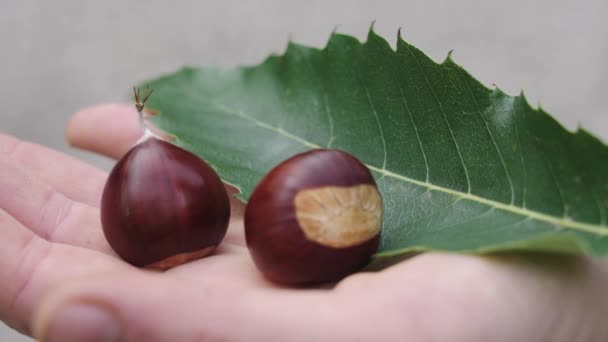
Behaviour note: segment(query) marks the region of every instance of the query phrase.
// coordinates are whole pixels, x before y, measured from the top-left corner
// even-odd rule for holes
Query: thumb
[[[200,283],[186,278],[170,278],[165,274],[142,274],[123,276],[104,276],[97,279],[85,279],[56,290],[47,297],[36,314],[34,322],[34,335],[42,341],[212,341],[218,340],[241,341],[306,340],[350,340],[345,334],[352,334],[352,324],[343,312],[352,312],[339,303],[339,299],[327,290],[294,291],[290,290],[249,289]]]

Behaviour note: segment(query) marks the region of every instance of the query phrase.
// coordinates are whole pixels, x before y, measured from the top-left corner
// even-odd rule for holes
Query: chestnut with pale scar
[[[307,238],[323,245],[339,248],[355,245],[368,240],[378,234],[381,225],[382,205],[380,194],[374,186],[367,184],[345,187],[339,187],[331,186],[300,191],[295,198],[296,217]]]
[[[257,267],[269,280],[284,284],[300,285],[336,281],[356,271],[367,264],[379,245],[382,220],[382,199],[370,170],[355,157],[343,151],[331,149],[318,149],[299,154],[282,162],[270,171],[258,184],[249,199],[245,214],[245,229],[248,248]]]

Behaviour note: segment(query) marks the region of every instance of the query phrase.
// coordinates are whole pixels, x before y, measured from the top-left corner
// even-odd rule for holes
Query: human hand
[[[525,257],[510,255],[482,257],[431,253],[419,255],[379,272],[359,273],[346,278],[331,289],[284,289],[266,281],[255,268],[244,245],[241,206],[234,202],[233,218],[226,238],[214,255],[159,273],[137,269],[119,260],[104,239],[99,218],[99,202],[106,174],[82,162],[43,147],[0,135],[0,306],[0,318],[19,331],[50,341],[212,341],[216,340],[239,341],[377,341],[601,341],[608,340],[608,300],[604,294],[608,278],[607,263],[588,259],[538,255]],[[87,109],[75,115],[68,128],[68,140],[76,146],[118,159],[139,136],[137,117],[131,106],[107,105]]]

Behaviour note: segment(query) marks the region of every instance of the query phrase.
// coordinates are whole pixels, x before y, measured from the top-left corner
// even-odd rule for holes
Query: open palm
[[[106,173],[75,159],[37,145],[0,134],[0,318],[19,331],[51,340],[90,341],[103,337],[131,341],[184,341],[247,340],[262,341],[313,340],[317,341],[392,340],[508,341],[527,340],[601,341],[608,339],[608,328],[604,321],[608,314],[608,301],[603,293],[608,281],[605,264],[578,258],[504,255],[485,258],[442,254],[426,254],[413,257],[381,272],[356,274],[345,279],[332,288],[314,289],[283,289],[265,280],[255,268],[245,246],[242,223],[243,206],[234,201],[232,219],[228,234],[215,255],[159,273],[140,270],[121,261],[113,252],[103,236],[99,216],[99,203]],[[68,127],[68,139],[76,146],[117,158],[123,154],[139,136],[136,114],[130,106],[106,105],[87,109],[77,114]]]

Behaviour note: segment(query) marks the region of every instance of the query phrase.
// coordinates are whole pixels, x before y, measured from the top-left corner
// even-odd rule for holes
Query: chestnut
[[[382,221],[382,199],[373,177],[368,168],[352,155],[336,149],[317,149],[299,154],[281,163],[269,172],[255,188],[247,204],[244,220],[247,246],[258,269],[271,281],[288,285],[308,285],[336,281],[356,271],[365,265],[378,248]]]
[[[224,237],[227,230],[230,214],[229,198],[221,180],[211,167],[195,155],[153,134],[145,125],[143,118],[143,104],[150,94],[149,91],[140,102],[139,91],[135,90],[136,104],[145,133],[141,140],[125,154],[113,168],[109,175],[103,191],[101,203],[101,220],[104,234],[110,245],[121,258],[135,266],[164,270],[189,261],[203,257],[211,253]]]

